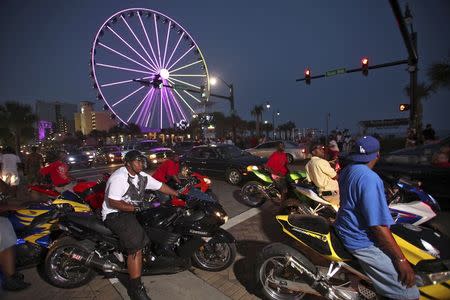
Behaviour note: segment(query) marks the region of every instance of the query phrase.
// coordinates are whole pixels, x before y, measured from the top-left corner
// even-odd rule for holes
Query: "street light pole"
[[[219,79],[219,80],[229,88],[229,97],[212,94],[211,92],[210,96],[216,97],[229,100],[230,102],[231,113],[232,121],[232,128],[233,142],[236,143],[236,131],[235,116],[236,116],[235,112],[234,93],[234,88],[233,84],[228,83],[222,78],[218,76],[215,77]]]

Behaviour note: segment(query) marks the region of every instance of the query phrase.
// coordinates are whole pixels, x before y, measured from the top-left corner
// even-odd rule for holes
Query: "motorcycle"
[[[201,269],[215,272],[225,269],[233,263],[236,255],[236,249],[235,240],[232,235],[220,227],[228,220],[228,216],[219,203],[194,200],[187,202],[185,207],[177,207],[170,205],[161,205],[136,214],[138,220],[143,227],[151,241],[143,250],[143,275],[169,274],[186,270],[193,264]],[[73,288],[82,286],[91,280],[98,270],[111,277],[127,272],[126,259],[127,254],[122,252],[118,238],[97,219],[89,215],[73,214],[60,219],[59,227],[65,233],[65,237],[53,243],[49,250],[44,262],[44,271],[47,281],[55,286],[63,288]]]
[[[263,249],[258,258],[256,272],[257,281],[264,295],[269,299],[301,299],[306,294],[321,296],[327,299],[378,299],[370,280],[364,273],[355,258],[347,251],[327,220],[322,217],[292,214],[275,216],[284,232],[304,247],[311,249],[330,263],[327,267],[315,265],[300,251],[282,243],[274,243],[267,246]],[[413,266],[416,273],[418,287],[422,296],[427,299],[447,299],[450,292],[450,264],[448,248],[449,240],[441,236],[430,229],[407,224],[396,224],[391,226],[391,230],[404,255]]]
[[[66,199],[62,196],[46,203],[34,203],[29,205],[25,208],[9,213],[8,218],[12,225],[17,236],[16,249],[16,264],[18,269],[22,269],[35,266],[41,263],[42,259],[53,240],[57,238],[59,233],[55,225],[60,216],[71,211],[84,213],[91,212],[91,208],[86,204],[82,202]]]
[[[257,180],[252,180],[245,183],[241,189],[241,197],[243,202],[249,206],[254,207],[262,205],[265,201],[270,200],[277,205],[281,205],[281,194],[271,176],[271,173],[264,169],[257,166],[247,166],[247,172],[254,175]],[[290,184],[297,182],[306,178],[306,173],[302,171],[290,171],[287,176],[287,179]]]
[[[178,189],[179,192],[185,195],[189,195],[193,197],[198,197],[204,199],[207,201],[217,201],[217,200],[211,189],[212,180],[207,177],[201,174],[196,172],[192,172],[188,169],[186,169],[183,175],[185,178],[181,180],[181,187],[177,187],[174,183],[168,183],[168,185],[175,189]],[[179,206],[183,207],[186,205],[185,201],[179,199],[174,196],[171,201],[173,206]]]

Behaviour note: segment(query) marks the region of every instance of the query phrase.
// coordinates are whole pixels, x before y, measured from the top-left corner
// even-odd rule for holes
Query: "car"
[[[147,160],[147,167],[150,168],[154,168],[165,160],[166,160],[169,155],[169,153],[175,153],[172,149],[164,147],[160,147],[158,148],[154,148],[148,151],[144,154],[146,156]]]
[[[141,152],[142,154],[147,155],[151,155],[150,150],[157,148],[161,148],[163,146],[162,145],[159,141],[155,140],[143,140],[139,141],[133,141],[125,143],[122,148],[122,158],[124,157],[126,153],[132,150],[137,150]]]
[[[283,142],[285,145],[285,152],[287,153],[288,163],[292,163],[295,161],[303,160],[307,158],[307,149],[306,145],[302,144],[298,144],[294,142],[290,141],[271,141],[265,142],[260,144],[253,148],[246,149],[246,151],[256,156],[268,158],[273,152],[277,150],[277,147],[280,142]]]
[[[121,163],[122,161],[122,155],[121,150],[119,146],[112,145],[108,145],[102,147],[98,149],[97,154],[94,161],[97,164],[106,164],[104,165],[111,163]]]
[[[93,162],[97,153],[97,148],[93,146],[82,146],[84,147],[80,147],[79,150],[81,153],[87,156],[89,161],[92,162]]]
[[[247,168],[253,166],[261,166],[268,160],[250,154],[233,145],[222,144],[220,145],[209,145],[197,146],[193,148],[180,158],[181,171],[183,172],[185,168],[189,168],[192,170],[208,176],[218,176],[222,177],[228,182],[234,185],[238,184],[244,180],[248,174],[247,172]]]
[[[68,152],[67,157],[67,161],[70,167],[81,167],[86,168],[90,166],[92,162],[88,159],[90,158],[81,152],[82,151],[76,150],[72,150]]]
[[[376,172],[385,173],[398,178],[403,177],[410,179],[414,181],[419,181],[423,190],[430,194],[439,201],[441,208],[448,210],[450,207],[450,190],[448,189],[450,174],[450,167],[440,166],[433,163],[433,159],[443,148],[450,147],[450,136],[435,143],[416,147],[403,149],[382,155],[380,160],[375,167]]]
[[[178,142],[173,146],[173,150],[178,154],[182,155],[186,153],[194,147],[197,146],[201,145],[201,143],[196,141],[181,141],[183,142]]]

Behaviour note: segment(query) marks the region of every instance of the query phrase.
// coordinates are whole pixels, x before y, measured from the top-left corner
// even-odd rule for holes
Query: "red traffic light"
[[[364,65],[368,65],[368,61],[369,63],[368,58],[364,58],[361,60],[363,66]]]
[[[310,76],[310,69],[306,69],[305,72],[305,76]]]
[[[361,59],[362,69],[362,71],[363,75],[367,76],[368,74],[368,66],[369,62],[368,58],[365,57]]]
[[[410,105],[408,104],[403,103],[399,105],[399,110],[402,111],[408,111],[410,109]]]
[[[311,72],[309,68],[307,68],[304,73],[305,75],[305,81],[307,85],[308,83],[308,86],[311,82]]]

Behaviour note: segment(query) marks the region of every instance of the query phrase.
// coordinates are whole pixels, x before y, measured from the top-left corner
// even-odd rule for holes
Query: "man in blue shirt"
[[[379,158],[380,143],[372,136],[364,136],[356,141],[355,146],[347,157],[349,164],[341,172],[339,177],[340,207],[335,224],[335,228],[344,245],[358,260],[364,271],[371,280],[377,293],[385,297],[396,299],[419,299],[419,292],[415,284],[415,274],[393,237],[389,227],[394,223],[390,214],[385,195],[383,183],[379,176],[372,170]]]

